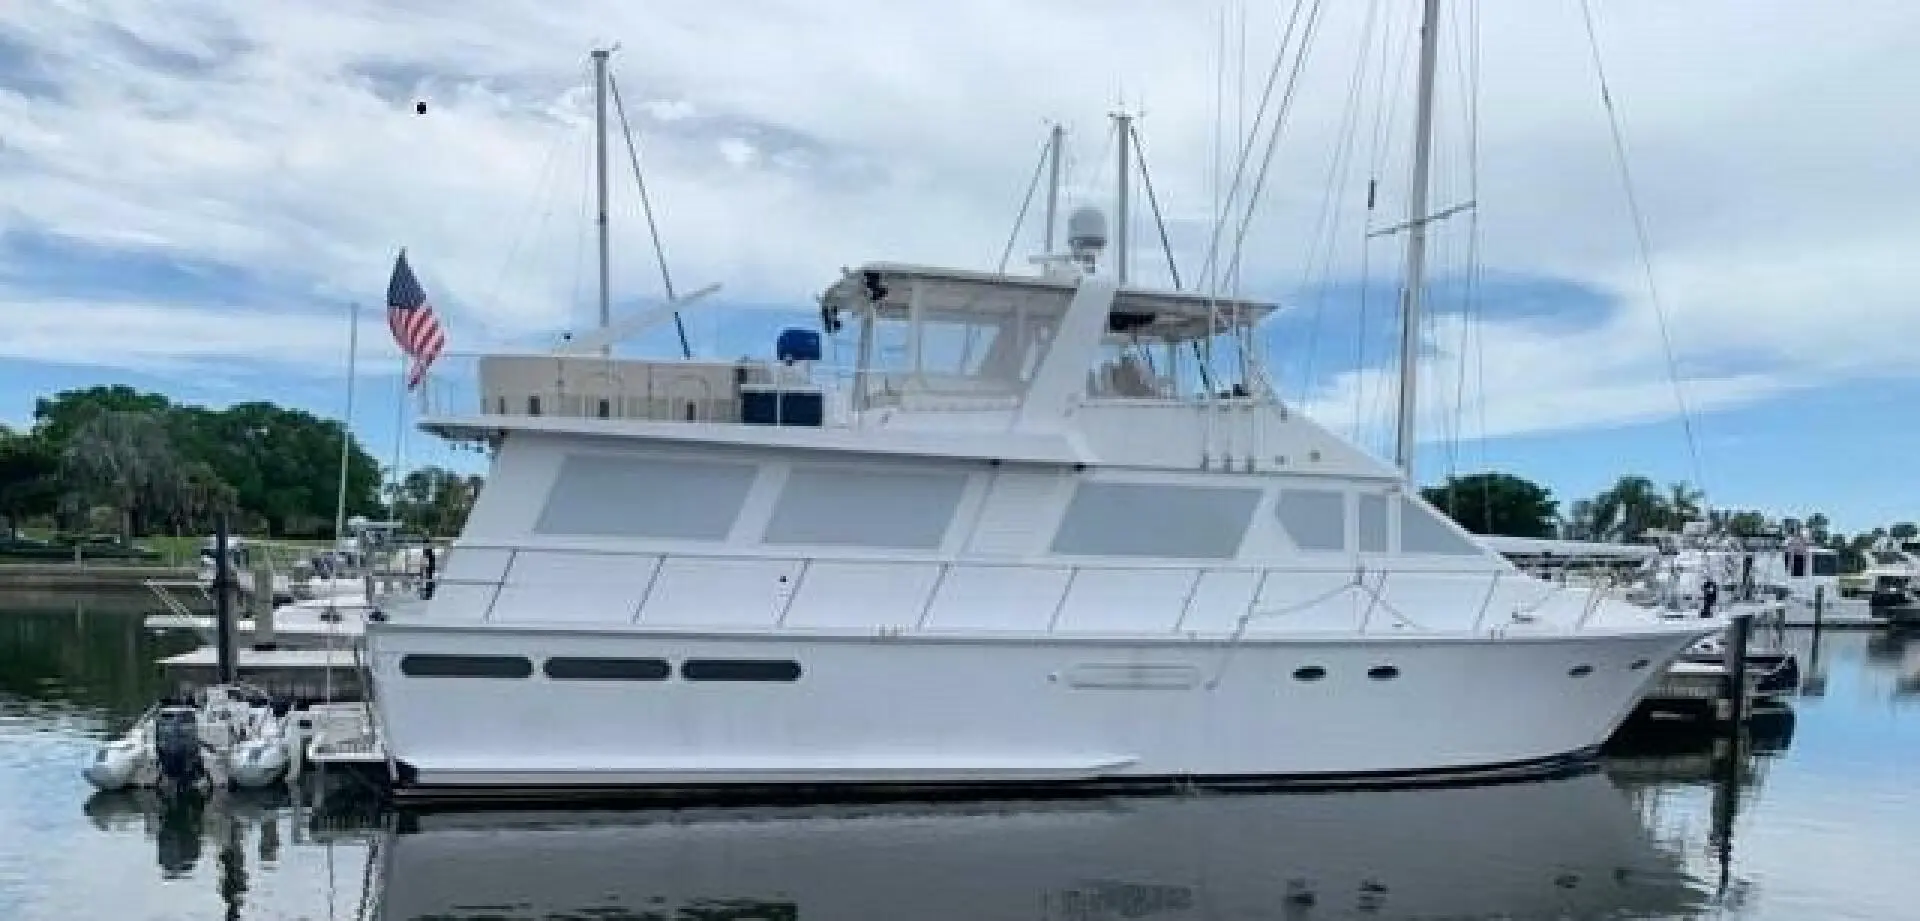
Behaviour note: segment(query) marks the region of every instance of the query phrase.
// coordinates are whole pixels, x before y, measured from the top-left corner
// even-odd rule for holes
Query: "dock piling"
[[[253,649],[258,650],[270,650],[278,648],[274,620],[275,601],[272,591],[255,591],[253,595]],[[254,574],[254,584],[272,586],[272,567],[264,564],[256,566]]]
[[[1815,587],[1813,599],[1813,624],[1815,631],[1819,630],[1822,625],[1825,597],[1825,585],[1819,585]]]
[[[1744,613],[1731,617],[1724,646],[1725,673],[1721,700],[1716,710],[1724,725],[1735,731],[1747,720],[1748,686],[1747,662],[1753,615]]]
[[[215,607],[218,677],[221,684],[234,684],[237,679],[237,640],[232,607],[233,595],[236,588],[229,557],[229,521],[224,513],[218,517],[215,539],[214,603]]]

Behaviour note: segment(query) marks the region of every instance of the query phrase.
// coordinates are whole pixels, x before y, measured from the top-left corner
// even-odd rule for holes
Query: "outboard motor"
[[[201,744],[196,710],[192,706],[168,705],[158,712],[154,726],[154,743],[160,778],[175,789],[190,789],[196,787],[204,772],[200,752]]]

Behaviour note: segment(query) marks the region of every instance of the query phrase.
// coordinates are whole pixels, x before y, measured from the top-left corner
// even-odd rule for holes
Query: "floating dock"
[[[360,655],[356,649],[287,649],[259,650],[243,647],[238,650],[235,666],[238,679],[273,694],[308,701],[352,701],[362,699],[365,692]],[[208,685],[220,682],[218,650],[209,646],[160,659],[159,663],[169,676],[183,684]]]
[[[313,622],[311,618],[303,618],[301,622],[291,624],[277,623],[273,632],[274,644],[281,649],[344,649],[358,643],[365,632],[359,622]],[[218,624],[215,617],[208,615],[178,614],[152,614],[142,621],[146,629],[155,631],[176,630],[192,630],[211,641],[217,636]],[[243,649],[256,643],[256,621],[250,618],[237,621],[234,626],[235,635]]]
[[[1824,602],[1817,614],[1814,604],[1805,602],[1784,604],[1784,624],[1790,627],[1814,627],[1844,629],[1868,629],[1886,626],[1894,620],[1874,612],[1864,599],[1841,599]]]

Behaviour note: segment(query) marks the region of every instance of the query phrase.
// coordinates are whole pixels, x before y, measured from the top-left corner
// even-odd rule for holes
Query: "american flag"
[[[412,271],[403,249],[398,256],[390,280],[387,297],[389,326],[396,343],[413,361],[407,380],[408,391],[416,388],[445,346],[445,336],[421,286]]]

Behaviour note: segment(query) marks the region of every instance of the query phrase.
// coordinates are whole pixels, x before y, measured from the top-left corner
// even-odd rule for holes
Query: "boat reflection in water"
[[[1604,773],[1588,772],[1551,780],[1460,788],[1272,795],[1201,795],[1115,800],[614,812],[463,812],[402,815],[381,845],[378,917],[387,921],[470,918],[1037,919],[1535,917],[1686,914],[1703,907],[1705,895],[1681,874],[1676,856],[1655,849],[1621,790]]]

